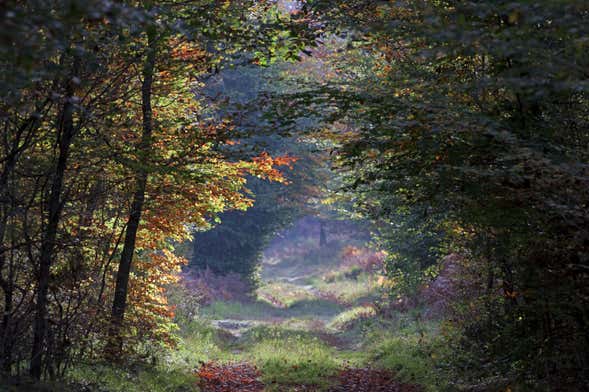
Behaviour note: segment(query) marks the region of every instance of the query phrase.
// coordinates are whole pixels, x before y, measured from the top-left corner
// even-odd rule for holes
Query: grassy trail
[[[315,240],[302,237],[301,241],[278,246],[278,251],[267,253],[264,259],[259,288],[253,297],[212,301],[179,320],[178,343],[176,349],[160,351],[152,365],[144,362],[121,369],[106,364],[94,363],[76,365],[69,374],[72,388],[58,390],[109,392],[229,392],[346,391],[386,391],[407,392],[444,390],[438,376],[436,358],[441,357],[445,347],[438,342],[438,323],[418,323],[415,312],[410,311],[384,315],[378,305],[383,297],[380,276],[364,261],[374,259],[376,254],[347,239],[332,240],[327,247],[318,247]],[[199,302],[198,298],[183,293],[175,303]],[[364,251],[350,253],[348,245]]]
[[[205,334],[209,336],[209,349],[202,353],[208,359],[199,370],[201,390],[210,391],[413,391],[420,390],[415,386],[398,382],[391,371],[372,369],[370,354],[366,352],[366,345],[376,311],[374,303],[380,296],[376,276],[369,273],[357,273],[339,264],[339,259],[332,260],[338,248],[326,249],[314,258],[307,257],[294,262],[290,257],[283,257],[279,260],[266,259],[262,273],[262,283],[254,300],[239,302],[217,301],[202,309],[202,316],[209,322],[194,341],[202,341]]]

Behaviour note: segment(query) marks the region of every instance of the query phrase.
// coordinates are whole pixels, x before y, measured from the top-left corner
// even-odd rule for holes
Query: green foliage
[[[419,0],[404,2],[345,1],[340,3],[318,0],[305,3],[325,20],[326,29],[348,41],[345,50],[328,52],[334,63],[316,88],[289,95],[277,111],[294,119],[308,109],[322,118],[326,136],[336,143],[334,163],[346,180],[345,197],[354,202],[354,209],[377,222],[384,246],[390,251],[386,270],[403,293],[413,296],[437,273],[440,255],[453,251],[465,255],[462,298],[456,309],[458,316],[453,318],[464,339],[456,349],[474,361],[462,369],[482,367],[490,379],[503,372],[513,384],[536,388],[545,385],[577,389],[586,384],[589,358],[580,348],[587,345],[587,274],[589,226],[587,168],[588,114],[587,67],[588,6],[586,1],[554,1],[432,2]],[[479,375],[471,380],[476,383],[485,376]]]
[[[221,216],[221,224],[212,229],[196,234],[194,240],[194,254],[191,266],[201,269],[209,269],[215,273],[223,275],[232,272],[237,272],[252,282],[252,288],[256,285],[256,275],[263,250],[276,232],[290,222],[290,211],[286,209],[272,211],[259,206],[255,206],[247,212],[229,212]]]
[[[211,118],[204,98],[195,94],[202,89],[202,80],[215,75],[220,68],[261,62],[249,52],[267,60],[293,60],[301,48],[314,43],[315,32],[306,28],[305,16],[279,12],[276,4],[254,1],[171,1],[115,2],[104,0],[44,1],[5,1],[0,8],[0,120],[2,131],[0,147],[0,285],[3,320],[0,324],[0,366],[3,374],[22,374],[32,351],[31,372],[34,377],[62,377],[72,362],[101,358],[108,350],[122,353],[114,358],[123,361],[175,344],[173,313],[166,301],[164,287],[173,282],[183,260],[172,253],[172,243],[186,239],[189,227],[204,227],[222,211],[250,207],[252,194],[245,187],[247,176],[279,180],[278,162],[267,155],[243,160],[224,155],[219,145],[230,145],[231,117]],[[193,317],[194,309],[179,309],[182,323]]]

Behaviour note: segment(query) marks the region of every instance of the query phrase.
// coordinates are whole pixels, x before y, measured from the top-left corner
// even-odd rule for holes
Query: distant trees
[[[273,153],[284,154],[294,157],[284,174],[289,186],[252,179],[247,186],[257,197],[253,206],[246,211],[230,211],[220,215],[220,221],[214,228],[197,231],[194,236],[193,247],[194,251],[190,267],[202,270],[207,269],[217,274],[224,275],[232,272],[240,274],[245,281],[249,282],[252,289],[256,287],[258,270],[264,250],[270,241],[281,231],[288,227],[305,214],[312,214],[308,199],[313,195],[310,189],[316,186],[317,172],[322,163],[315,160],[305,144],[291,141],[288,147],[277,148]],[[275,135],[269,136],[265,140],[282,138]]]
[[[236,118],[236,128],[232,146],[218,146],[221,150],[235,159],[247,157],[261,150],[272,155],[290,156],[289,169],[283,172],[289,186],[252,179],[248,180],[248,189],[258,196],[253,206],[245,211],[230,211],[219,215],[220,221],[211,228],[195,230],[192,257],[189,267],[195,270],[208,270],[219,275],[238,273],[253,290],[256,286],[262,253],[272,238],[304,215],[318,213],[317,202],[311,199],[320,197],[328,177],[328,158],[318,151],[314,142],[302,139],[301,132],[291,133],[282,131],[280,124],[274,124],[267,112],[269,108],[268,96],[275,92],[294,87],[288,85],[289,77],[284,75],[299,67],[298,63],[292,64],[283,61],[259,70],[250,66],[241,66],[220,71],[204,90],[204,94],[211,100],[211,107],[215,108],[214,115],[229,114]]]
[[[268,48],[301,46],[308,35],[302,34],[303,24],[293,19],[277,17],[273,6],[244,1],[227,2],[221,7],[207,1],[120,3],[97,1],[6,2],[0,8],[0,89],[0,281],[2,316],[0,323],[0,361],[3,374],[21,374],[27,362],[31,377],[59,377],[74,360],[107,354],[120,359],[173,342],[172,311],[166,302],[165,286],[174,281],[183,259],[174,255],[172,244],[190,237],[189,225],[205,226],[210,218],[226,210],[248,208],[252,203],[251,195],[244,190],[247,176],[284,182],[277,168],[290,160],[265,154],[237,160],[226,158],[215,146],[226,143],[232,133],[230,120],[204,118],[205,109],[195,95],[200,79],[215,64],[222,67],[240,47],[255,47],[260,56],[273,57]],[[271,38],[274,32],[292,32],[292,39],[277,42]]]

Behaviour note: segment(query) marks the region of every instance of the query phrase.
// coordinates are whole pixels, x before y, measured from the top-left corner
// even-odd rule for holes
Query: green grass
[[[250,331],[246,339],[253,343],[244,353],[244,358],[249,359],[257,365],[262,372],[263,381],[272,389],[282,391],[289,386],[303,384],[324,387],[329,384],[329,378],[333,376],[342,365],[342,360],[338,357],[333,349],[311,334],[298,331],[291,331],[279,328],[264,327]]]
[[[273,326],[256,326],[245,332],[240,339],[227,339],[216,330],[203,323],[194,322],[194,326],[183,328],[184,337],[179,347],[167,359],[169,372],[176,369],[186,372],[198,365],[200,361],[204,362],[214,360],[222,362],[237,361],[247,361],[255,364],[262,372],[263,381],[268,385],[269,390],[284,391],[295,385],[313,385],[319,388],[326,387],[332,377],[342,365],[345,355],[335,350],[308,331],[289,329],[279,325]]]
[[[202,308],[200,313],[202,318],[216,320],[228,319],[245,320],[261,320],[274,317],[279,317],[283,313],[281,308],[277,308],[266,302],[259,301],[255,302],[248,302],[244,303],[235,301],[216,301]]]
[[[229,359],[230,355],[229,353],[232,342],[230,337],[213,327],[205,321],[199,320],[195,320],[182,328],[182,337],[178,347],[167,355],[162,362],[162,366],[165,366],[167,370],[180,369],[186,371],[190,371],[201,362],[205,362],[211,360],[224,360]]]
[[[317,289],[327,293],[331,293],[340,300],[345,303],[352,304],[360,304],[363,302],[369,302],[378,297],[380,288],[375,277],[365,273],[361,273],[356,279],[346,279],[339,275],[339,278],[327,281],[321,277],[317,277],[313,279],[312,283]]]
[[[318,318],[325,319],[331,318],[341,312],[344,308],[340,305],[323,299],[312,298],[293,302],[288,308],[284,309],[275,307],[268,303],[263,301],[252,302],[248,303],[217,301],[201,309],[202,319],[215,320],[231,319],[238,320],[263,320],[276,322],[281,319],[286,320],[291,318],[306,319],[314,319]]]
[[[277,300],[286,307],[289,307],[295,303],[306,300],[311,300],[315,298],[313,294],[307,290],[303,289],[301,286],[284,282],[270,282],[258,290],[258,298],[264,301],[268,301],[269,298],[273,298]]]
[[[435,322],[424,326],[416,323],[415,311],[398,315],[392,319],[382,319],[371,304],[382,295],[376,276],[365,273],[350,275],[348,267],[328,267],[310,264],[299,265],[297,271],[284,271],[280,264],[273,266],[276,276],[296,276],[304,270],[307,274],[307,281],[315,290],[308,290],[292,283],[276,281],[270,282],[258,290],[258,300],[244,303],[218,301],[200,309],[201,322],[193,322],[182,329],[183,340],[178,349],[170,358],[170,369],[189,369],[202,361],[247,361],[255,364],[261,371],[263,381],[270,391],[286,391],[297,385],[310,385],[319,389],[328,387],[334,376],[345,363],[358,367],[369,366],[393,370],[402,381],[422,385],[429,391],[441,391],[444,386],[437,360],[444,356],[444,349],[439,342]],[[207,324],[212,320],[258,320],[245,330],[239,338],[224,335]],[[328,251],[315,257],[328,257]],[[329,293],[319,297],[317,293]],[[296,283],[303,285],[301,278]]]
[[[378,367],[393,370],[400,380],[411,383],[419,384],[425,387],[427,391],[443,391],[447,383],[438,365],[441,360],[448,355],[447,350],[437,332],[437,324],[431,323],[418,327],[414,322],[399,330],[384,330],[376,327],[369,335],[365,344],[367,348],[367,360]]]
[[[335,317],[332,320],[327,326],[328,328],[338,330],[345,330],[352,326],[357,322],[362,320],[371,318],[375,316],[376,312],[374,307],[368,306],[359,306],[346,310]]]
[[[196,378],[189,372],[178,370],[165,370],[155,367],[147,367],[139,366],[133,369],[129,368],[118,368],[113,365],[100,364],[79,364],[72,368],[67,376],[72,385],[69,391],[79,391],[138,392],[189,392],[198,391],[196,384]]]
[[[237,361],[247,361],[255,364],[262,373],[262,379],[270,391],[287,391],[297,385],[312,385],[319,390],[328,388],[333,377],[347,362],[353,366],[371,366],[393,370],[402,381],[423,385],[429,391],[444,391],[445,381],[440,377],[439,360],[447,354],[437,332],[436,323],[425,324],[419,328],[410,314],[401,315],[396,320],[383,320],[376,316],[365,318],[357,316],[364,308],[353,308],[340,314],[333,320],[356,320],[352,329],[336,333],[340,337],[346,336],[361,344],[353,350],[336,349],[315,336],[316,331],[311,328],[292,329],[290,325],[256,326],[247,331],[238,339],[212,327],[206,320],[194,321],[181,327],[182,338],[179,347],[161,358],[156,366],[137,365],[120,368],[105,364],[77,364],[68,374],[69,386],[56,388],[52,386],[30,386],[28,391],[52,391],[139,392],[198,391],[193,370],[202,362],[213,360],[222,362]],[[23,390],[7,387],[0,390],[15,391]]]

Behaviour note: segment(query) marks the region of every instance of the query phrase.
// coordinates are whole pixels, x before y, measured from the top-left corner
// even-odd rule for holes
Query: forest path
[[[336,349],[349,349],[352,343],[333,327],[334,320],[343,313],[354,308],[358,301],[347,301],[342,298],[342,293],[338,294],[326,289],[323,278],[328,267],[318,264],[299,263],[295,264],[285,262],[274,264],[264,264],[260,286],[256,293],[257,299],[230,304],[219,303],[204,311],[213,326],[231,335],[238,341],[250,330],[263,327],[279,327],[291,330],[308,332]],[[359,282],[349,282],[355,284]]]
[[[342,327],[346,315],[362,307],[371,308],[369,302],[377,293],[366,293],[357,289],[371,281],[371,277],[346,277],[345,272],[331,282],[326,282],[326,276],[338,270],[338,264],[302,263],[295,266],[288,263],[277,263],[266,266],[256,300],[231,305],[227,303],[214,304],[207,310],[211,324],[226,336],[231,356],[201,364],[198,372],[201,390],[205,392],[318,391],[338,392],[342,391],[407,392],[420,391],[419,387],[402,383],[396,380],[392,372],[368,367],[365,362],[357,360],[356,356],[362,356],[362,332]],[[308,381],[296,373],[304,374],[307,358],[301,358],[302,364],[287,357],[299,355],[300,345],[318,344],[335,360],[331,368],[316,371],[322,381]],[[289,340],[292,336],[296,337],[291,344],[279,349],[284,351],[268,360],[268,353],[262,354],[256,352],[258,345],[264,346],[269,339]],[[278,381],[264,370],[273,361],[284,362],[276,366],[282,374]],[[314,365],[321,366],[322,359],[317,360],[311,357],[308,361]]]
[[[287,391],[296,392],[310,391],[345,392],[421,392],[422,388],[418,386],[399,382],[391,371],[367,368],[354,368],[348,367],[343,369],[332,379],[333,385],[327,389],[314,385],[289,385]],[[202,365],[198,371],[200,389],[204,392],[263,392],[268,390],[267,386],[261,381],[262,372],[253,365],[246,362],[226,364],[211,362]]]
[[[201,390],[213,392],[307,391],[350,392],[378,391],[411,392],[422,390],[418,386],[405,384],[397,380],[392,372],[373,367],[365,327],[376,314],[376,302],[382,297],[377,275],[365,261],[374,260],[378,253],[367,248],[365,239],[357,240],[357,233],[343,234],[339,237],[332,236],[328,246],[320,246],[316,238],[304,229],[286,235],[266,252],[263,260],[259,287],[254,298],[235,300],[217,301],[202,309],[202,313],[224,338],[226,345],[223,352],[230,354],[211,358],[203,363],[198,370]]]

